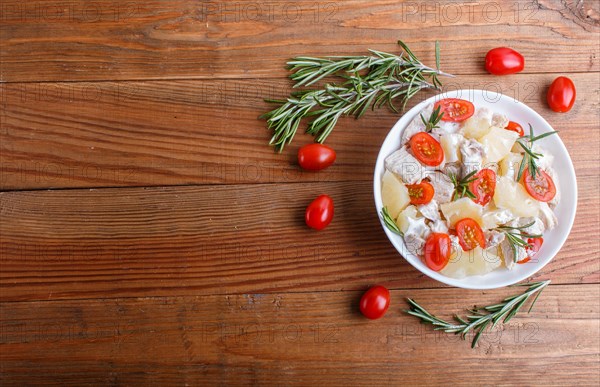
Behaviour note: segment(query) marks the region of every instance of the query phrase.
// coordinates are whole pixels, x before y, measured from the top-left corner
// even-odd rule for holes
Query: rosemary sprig
[[[434,128],[439,128],[438,124],[444,115],[444,114],[441,110],[441,106],[438,106],[432,113],[427,121],[421,113],[420,117],[422,121],[425,126],[425,131],[427,132],[431,132]]]
[[[520,284],[517,286],[527,286],[528,288],[524,293],[505,298],[501,303],[483,307],[476,307],[466,310],[470,313],[464,318],[454,314],[455,322],[449,322],[433,315],[412,299],[406,298],[411,309],[404,311],[407,313],[421,319],[423,323],[435,325],[434,330],[441,330],[447,333],[451,333],[460,334],[461,338],[465,339],[466,335],[471,331],[476,332],[472,341],[471,348],[476,346],[482,334],[488,327],[492,329],[503,319],[504,324],[508,322],[516,314],[532,295],[537,294],[533,300],[529,309],[528,314],[530,312],[542,291],[552,281],[548,280],[539,282]]]
[[[403,237],[404,235],[392,218],[388,211],[387,207],[383,207],[381,211],[381,215],[384,222],[384,223],[388,229],[394,233]]]
[[[469,191],[469,184],[478,179],[473,177],[478,171],[474,170],[460,180],[455,174],[450,174],[450,178],[455,188],[454,194],[452,199],[453,201],[466,196],[474,200],[476,197],[473,192]]]
[[[513,252],[513,260],[516,264],[518,261],[518,249],[521,248],[528,249],[534,247],[522,238],[540,238],[543,236],[540,234],[532,234],[525,232],[525,229],[533,225],[535,221],[530,222],[530,223],[523,226],[516,227],[506,226],[500,226],[496,228],[496,230],[504,233],[506,238],[510,244],[511,248]]]
[[[373,50],[369,56],[354,56],[319,58],[307,57],[297,57],[288,62],[288,68],[293,72],[289,77],[297,83],[293,87],[309,86],[329,76],[336,76],[344,80],[341,84],[327,83],[320,89],[311,89],[294,92],[287,100],[266,100],[281,106],[261,116],[267,123],[268,129],[274,131],[270,143],[280,152],[292,141],[304,117],[317,117],[309,123],[307,132],[315,137],[316,142],[323,143],[336,125],[340,117],[351,115],[358,119],[370,108],[375,109],[387,104],[395,113],[399,111],[393,102],[399,98],[403,109],[411,98],[422,89],[441,89],[440,75],[451,76],[436,69],[425,66],[403,42],[398,41],[404,52],[399,55]],[[439,64],[439,47],[436,42],[436,64]]]
[[[554,134],[558,133],[557,131],[549,132],[536,136],[534,136],[533,129],[530,123],[529,125],[530,133],[524,136],[517,139],[517,142],[525,152],[517,175],[517,181],[520,180],[524,172],[526,165],[528,168],[532,178],[534,179],[539,169],[536,163],[536,160],[543,155],[538,153],[533,152],[532,147],[534,142]]]

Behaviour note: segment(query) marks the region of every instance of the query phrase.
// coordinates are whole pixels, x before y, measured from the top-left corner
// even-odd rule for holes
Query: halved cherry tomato
[[[311,171],[317,171],[325,169],[332,165],[336,159],[336,152],[331,148],[325,145],[314,143],[301,147],[298,152],[298,160],[299,164],[303,169]]]
[[[476,179],[469,184],[469,191],[473,193],[476,197],[473,201],[478,204],[484,206],[490,202],[494,195],[496,184],[496,174],[493,170],[485,168],[481,170],[472,178]]]
[[[448,98],[438,101],[434,106],[434,110],[441,106],[441,112],[444,113],[441,119],[442,121],[457,122],[461,122],[469,118],[473,115],[475,110],[474,105],[470,102],[465,100],[453,98]]]
[[[390,303],[390,293],[388,289],[380,285],[376,285],[366,291],[361,298],[360,303],[360,312],[366,317],[370,319],[379,319],[385,314],[389,307]]]
[[[485,61],[485,67],[488,72],[495,75],[506,75],[520,72],[524,69],[525,61],[523,56],[513,49],[505,47],[499,47],[491,50],[486,54]]]
[[[535,199],[542,202],[548,202],[552,200],[556,194],[556,187],[551,177],[543,170],[539,169],[534,179],[531,175],[529,169],[526,169],[523,175],[524,186],[529,195]]]
[[[425,204],[429,203],[433,198],[435,192],[434,187],[429,183],[424,181],[418,184],[408,185],[407,186],[410,198],[410,203],[414,205]]]
[[[524,136],[524,131],[521,125],[515,122],[511,121],[509,121],[509,122],[505,129],[516,132],[518,133],[520,137]]]
[[[526,249],[529,254],[530,257],[532,257],[540,250],[542,246],[544,241],[542,237],[537,237],[539,238],[529,238],[526,242],[531,246]]]
[[[520,264],[524,264],[531,261],[533,256],[539,251],[543,243],[543,239],[544,238],[541,237],[537,238],[529,238],[527,241],[530,247],[527,247],[526,250],[528,252],[528,256],[521,260],[516,263]]]
[[[310,203],[305,212],[305,221],[308,226],[316,230],[322,230],[330,224],[333,218],[334,212],[334,207],[332,198],[327,195],[322,195],[317,197],[314,201]]]
[[[457,234],[459,239],[459,243],[464,251],[469,251],[475,248],[479,245],[481,248],[485,248],[486,243],[484,234],[480,226],[474,219],[470,218],[464,218],[456,223],[455,227],[457,231]]]
[[[448,234],[440,233],[432,233],[427,239],[424,249],[425,263],[431,269],[435,271],[440,271],[448,264],[451,253],[451,241]]]
[[[444,153],[440,143],[429,134],[425,132],[419,132],[411,137],[409,143],[414,156],[422,163],[428,166],[438,166],[444,161]]]
[[[566,77],[558,77],[553,81],[548,90],[547,99],[548,104],[553,111],[558,112],[568,112],[573,107],[576,97],[576,89],[572,80]]]

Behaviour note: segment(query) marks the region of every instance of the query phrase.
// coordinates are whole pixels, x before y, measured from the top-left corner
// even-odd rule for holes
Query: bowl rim
[[[563,167],[568,169],[567,173],[572,177],[574,195],[571,204],[567,219],[560,219],[567,226],[560,235],[560,240],[551,251],[546,252],[550,257],[536,266],[534,272],[526,271],[514,278],[476,285],[469,283],[468,278],[483,276],[468,276],[462,279],[458,279],[446,276],[427,267],[417,266],[414,260],[422,262],[421,258],[411,252],[407,249],[403,238],[393,233],[386,227],[380,214],[383,205],[381,197],[381,182],[382,174],[385,169],[384,160],[390,153],[384,154],[383,148],[396,133],[396,127],[404,120],[403,128],[399,129],[398,136],[403,132],[418,112],[428,105],[444,98],[460,98],[468,100],[473,100],[472,96],[478,94],[485,95],[496,94],[498,99],[507,98],[515,102],[515,105],[540,119],[549,128],[554,129],[543,116],[524,103],[502,93],[478,89],[461,89],[441,92],[419,103],[402,115],[390,129],[379,149],[375,165],[373,177],[373,190],[376,212],[380,223],[387,237],[402,258],[422,273],[431,278],[447,285],[467,289],[479,290],[494,289],[512,285],[522,281],[534,275],[544,268],[556,255],[562,248],[571,232],[576,217],[578,193],[577,181],[573,163],[569,153],[559,136],[556,136],[558,147],[569,162]],[[565,183],[561,179],[561,186]],[[470,97],[463,97],[465,94]],[[411,259],[407,258],[405,254]]]

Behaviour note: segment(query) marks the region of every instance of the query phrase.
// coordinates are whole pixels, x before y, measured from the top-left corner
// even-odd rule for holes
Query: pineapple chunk
[[[469,198],[465,197],[453,202],[447,203],[441,205],[441,210],[448,223],[450,228],[454,227],[455,223],[464,218],[471,218],[478,222],[481,226],[483,224],[482,215],[483,207],[475,203]]]
[[[523,156],[517,153],[509,153],[500,161],[499,166],[498,173],[500,176],[504,176],[510,179],[515,180],[518,173]]]
[[[449,277],[460,279],[467,276],[478,275],[484,275],[499,267],[501,264],[501,258],[499,255],[497,247],[484,250],[479,247],[466,252],[459,248],[453,252],[448,263],[441,273]]]
[[[462,159],[461,157],[460,146],[464,140],[464,138],[461,134],[457,133],[448,133],[440,136],[440,143],[444,152],[445,158],[445,162],[448,163],[458,162]]]
[[[511,211],[504,209],[491,208],[484,212],[482,218],[483,224],[483,228],[489,230],[493,229],[499,226],[507,223],[514,219],[515,215]]]
[[[530,196],[529,195],[521,184],[507,177],[498,176],[494,196],[494,202],[497,207],[501,209],[508,209],[515,215],[518,217],[536,217],[540,208],[539,203]]]
[[[485,150],[486,159],[484,164],[493,163],[497,162],[504,158],[511,150],[515,142],[519,136],[518,133],[504,129],[492,127],[488,134],[482,137],[480,141]]]
[[[511,150],[512,153],[523,154],[524,152],[523,148],[520,146],[518,142],[515,142]]]
[[[464,122],[463,133],[466,138],[470,138],[479,139],[486,135],[490,131],[491,127],[491,112],[484,111],[481,110]]]
[[[396,223],[402,233],[406,233],[410,226],[411,222],[415,221],[417,218],[422,217],[418,213],[416,206],[410,205],[400,212],[397,218]]]
[[[410,203],[410,199],[407,187],[390,171],[385,171],[382,181],[382,197],[383,205],[386,206],[391,216],[395,219],[397,218],[399,213]]]

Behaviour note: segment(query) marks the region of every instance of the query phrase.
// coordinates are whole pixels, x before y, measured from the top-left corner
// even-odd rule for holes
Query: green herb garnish
[[[380,213],[384,222],[384,223],[388,229],[394,233],[403,237],[404,236],[403,234],[389,213],[387,207],[383,207]]]
[[[425,126],[425,131],[427,132],[431,132],[434,128],[439,128],[438,124],[444,115],[444,114],[441,110],[441,106],[438,106],[432,113],[427,121],[425,119],[421,113],[420,117],[422,121]]]
[[[525,152],[523,156],[516,180],[519,181],[523,175],[526,165],[533,180],[538,173],[539,168],[535,162],[543,155],[538,153],[533,152],[532,147],[534,142],[554,134],[559,133],[556,131],[550,132],[535,136],[534,135],[532,126],[529,123],[530,134],[519,138],[517,142]]]
[[[518,249],[521,248],[527,249],[533,246],[522,238],[540,238],[543,236],[540,234],[530,234],[524,231],[527,228],[533,225],[536,221],[532,221],[532,222],[523,226],[516,227],[504,226],[500,226],[495,229],[505,234],[506,238],[510,244],[511,248],[513,252],[513,260],[516,264],[518,261]]]
[[[297,57],[288,62],[288,68],[293,72],[289,77],[297,83],[293,87],[310,86],[327,77],[334,76],[344,79],[341,84],[327,83],[321,88],[293,92],[287,100],[266,100],[281,105],[260,117],[267,120],[267,126],[273,133],[270,143],[279,153],[292,141],[304,117],[315,117],[308,125],[307,133],[312,134],[318,143],[323,143],[333,130],[340,117],[351,115],[359,119],[370,106],[373,110],[387,104],[394,112],[399,112],[393,101],[399,99],[403,110],[411,98],[422,89],[441,89],[440,75],[451,76],[439,70],[439,46],[436,42],[436,69],[425,66],[402,41],[398,41],[403,51],[400,56],[372,49],[370,56],[343,56],[322,58],[306,57]]]
[[[461,338],[465,339],[466,335],[471,331],[476,332],[472,341],[471,348],[476,346],[482,334],[487,328],[493,329],[502,319],[505,325],[516,314],[532,295],[537,294],[533,300],[529,309],[528,314],[530,312],[542,291],[546,286],[550,284],[550,280],[540,282],[521,284],[516,286],[527,286],[528,288],[524,293],[506,298],[500,303],[493,305],[468,309],[469,314],[464,319],[454,314],[455,323],[446,321],[433,315],[413,300],[409,298],[407,299],[410,309],[405,312],[418,318],[424,323],[431,324],[435,326],[434,330],[441,330],[447,333],[451,333],[460,334]]]
[[[460,198],[467,197],[474,199],[476,198],[475,194],[469,190],[469,184],[477,180],[477,178],[473,176],[477,173],[476,169],[465,176],[464,178],[460,179],[454,174],[449,175],[452,182],[455,188],[453,196],[452,201],[454,201]]]

